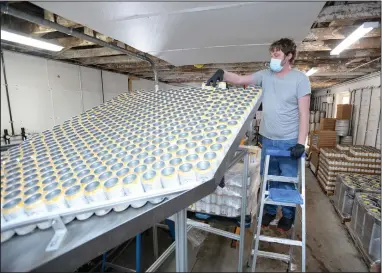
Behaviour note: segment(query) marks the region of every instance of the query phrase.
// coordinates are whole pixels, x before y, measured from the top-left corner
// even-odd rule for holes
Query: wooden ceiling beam
[[[84,49],[74,50],[74,49],[66,51],[66,52],[59,57],[62,59],[68,59],[87,58],[92,57],[107,56],[120,55],[121,53],[122,52],[118,51],[108,48],[101,47],[101,48]]]
[[[381,17],[381,2],[370,2],[368,3],[351,4],[328,6],[323,8],[319,14],[316,21],[317,23],[329,22],[343,20],[355,20],[379,18]]]
[[[81,46],[85,46],[94,45],[92,42],[74,37],[67,37],[63,38],[51,39],[48,40],[56,43],[66,48],[69,48]]]
[[[158,66],[158,72],[161,73],[197,73],[195,74],[212,73],[214,72],[219,68],[233,72],[242,73],[252,73],[259,70],[266,69],[263,63],[252,63],[214,64],[210,64],[206,65],[202,68],[196,68],[193,66],[188,66],[172,67],[166,65]],[[341,62],[327,62],[323,61],[319,62],[297,62],[294,66],[301,71],[306,71],[313,67],[319,67],[321,72],[343,72],[348,71],[367,61],[362,59],[355,62],[348,62],[348,60],[341,60]],[[150,67],[137,67],[133,65],[123,65],[125,64],[113,65],[109,64],[104,66],[110,69],[122,70],[128,73],[151,73]],[[356,70],[359,72],[365,73],[372,72],[380,68],[380,62],[375,62]]]
[[[380,49],[348,49],[340,53],[339,55],[330,55],[330,51],[320,51],[310,52],[306,51],[298,52],[297,55],[296,61],[299,60],[312,61],[319,60],[338,59],[336,60],[343,59],[347,59],[365,57],[379,57],[381,54]]]
[[[301,52],[306,51],[330,51],[336,47],[337,45],[341,43],[341,41],[339,40],[327,40],[325,41],[315,41],[303,42],[299,45],[297,50]],[[350,46],[349,49],[377,49],[381,47],[381,42],[380,37],[374,37],[372,38],[363,38],[359,40]]]
[[[118,64],[133,65],[142,66],[146,65],[147,67],[147,62],[142,62],[141,60],[125,55],[120,55],[118,56],[109,56],[101,57],[87,58],[83,58],[82,57],[81,62],[85,64]],[[158,64],[164,64],[169,65],[168,63],[158,58],[153,58],[154,62]]]
[[[350,34],[357,29],[360,25],[359,25],[354,26],[335,27],[321,28],[312,28],[307,36],[308,37],[305,37],[304,41],[325,40],[340,39],[344,39]],[[365,37],[380,37],[381,35],[381,28],[375,28],[364,36]]]
[[[51,12],[47,10],[44,10],[44,18],[49,21],[54,22],[66,27],[76,28],[77,27],[81,27],[82,25],[72,21],[64,18]]]

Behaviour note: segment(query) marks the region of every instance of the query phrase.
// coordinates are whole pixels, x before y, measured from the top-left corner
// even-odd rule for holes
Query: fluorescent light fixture
[[[51,43],[47,42],[37,39],[21,35],[4,30],[1,30],[1,39],[21,44],[27,45],[29,46],[38,48],[51,51],[57,51],[55,52],[62,50],[64,47]]]
[[[320,69],[317,68],[312,68],[304,74],[307,74],[305,75],[309,77],[310,76],[315,73]]]
[[[378,22],[367,22],[365,23],[364,23],[353,32],[345,39],[335,48],[330,52],[330,55],[338,55],[344,50],[361,38],[369,32],[374,28],[378,28],[379,24]]]

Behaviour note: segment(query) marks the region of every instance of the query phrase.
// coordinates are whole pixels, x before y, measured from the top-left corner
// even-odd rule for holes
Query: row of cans
[[[2,206],[2,216],[5,222],[41,214],[52,211],[56,211],[72,207],[75,208],[85,207],[89,204],[93,204],[102,201],[110,200],[127,195],[136,196],[144,196],[145,193],[164,188],[174,188],[181,184],[191,183],[196,181],[205,182],[213,177],[213,171],[210,161],[200,161],[196,163],[196,171],[192,163],[186,163],[179,166],[177,173],[175,168],[170,166],[161,169],[160,174],[153,170],[146,171],[139,175],[133,173],[125,176],[122,180],[116,177],[112,177],[106,180],[103,184],[99,181],[91,181],[84,186],[79,183],[73,183],[71,186],[64,190],[57,182],[50,184],[52,190],[45,193],[40,190],[40,186],[36,185],[28,189],[23,196],[21,190],[15,190],[6,196],[5,201]],[[18,228],[13,231],[20,235],[24,235],[30,233],[37,227],[41,229],[46,229],[51,227],[51,221],[45,222]],[[119,205],[113,208],[114,211],[119,212],[127,209],[130,205],[135,208],[144,206],[146,202],[137,201],[131,204]],[[92,216],[92,212],[76,215],[77,220],[85,220]],[[110,209],[101,209],[94,212],[98,216],[103,216],[112,210]],[[162,202],[164,198],[156,198],[149,201],[155,204]],[[64,223],[68,223],[75,219],[73,216],[63,218]],[[5,236],[13,233],[7,233],[1,237],[3,242],[13,236]]]
[[[237,208],[225,205],[220,205],[216,204],[206,203],[202,201],[199,201],[189,207],[189,210],[197,212],[212,214],[220,216],[229,217],[231,218],[235,217],[240,216],[240,208]]]

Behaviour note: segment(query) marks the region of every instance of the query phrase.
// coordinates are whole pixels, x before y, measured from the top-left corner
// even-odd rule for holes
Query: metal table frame
[[[180,251],[186,244],[186,208],[192,204],[215,191],[232,159],[241,140],[253,119],[261,101],[260,97],[238,133],[229,150],[217,170],[213,179],[188,190],[177,193],[172,193],[167,200],[157,205],[148,204],[138,209],[130,208],[125,211],[117,213],[113,212],[101,217],[92,217],[84,221],[74,221],[64,226],[60,217],[73,214],[73,212],[59,215],[52,213],[48,216],[21,222],[17,224],[8,224],[2,231],[35,223],[49,220],[53,222],[54,229],[41,230],[25,236],[17,236],[1,244],[1,271],[72,271],[106,251],[133,237],[163,220],[177,213],[178,243],[178,251],[179,264],[177,270],[186,272],[187,262],[187,251]],[[61,240],[56,249],[54,245],[52,251],[46,251],[46,246],[55,241],[55,237]],[[134,201],[127,198],[113,204],[105,205],[101,208],[111,207],[120,204]],[[95,207],[76,211],[75,214],[87,211],[94,211],[102,207]]]
[[[193,228],[199,229],[211,233],[235,240],[239,241],[239,249],[238,272],[242,272],[243,268],[245,233],[245,221],[247,202],[247,181],[248,177],[249,155],[247,150],[239,150],[240,152],[232,161],[227,170],[231,168],[243,158],[244,160],[244,167],[242,183],[242,199],[240,221],[240,235],[214,228],[207,224],[191,220],[186,218],[186,210],[183,210],[177,213],[175,219],[175,241],[159,258],[157,252],[158,248],[157,233],[157,227],[153,226],[153,235],[154,252],[156,260],[145,272],[154,272],[161,266],[174,250],[176,250],[176,268],[177,272],[188,272],[187,247],[187,232]]]

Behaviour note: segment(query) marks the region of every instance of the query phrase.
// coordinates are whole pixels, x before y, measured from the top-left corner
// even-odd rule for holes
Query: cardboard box
[[[350,120],[351,118],[352,109],[352,105],[350,104],[338,104],[337,107],[337,114],[336,118],[342,120]]]
[[[313,168],[311,168],[315,175],[316,173],[317,175],[319,164],[319,152],[314,150],[313,150],[311,154],[310,160],[310,164],[313,165]]]
[[[334,118],[321,118],[320,123],[320,130],[326,130],[335,131],[336,119]]]
[[[332,131],[325,130],[321,131],[314,131],[312,134],[311,145],[314,149],[318,149],[326,147],[336,147],[336,131]]]

